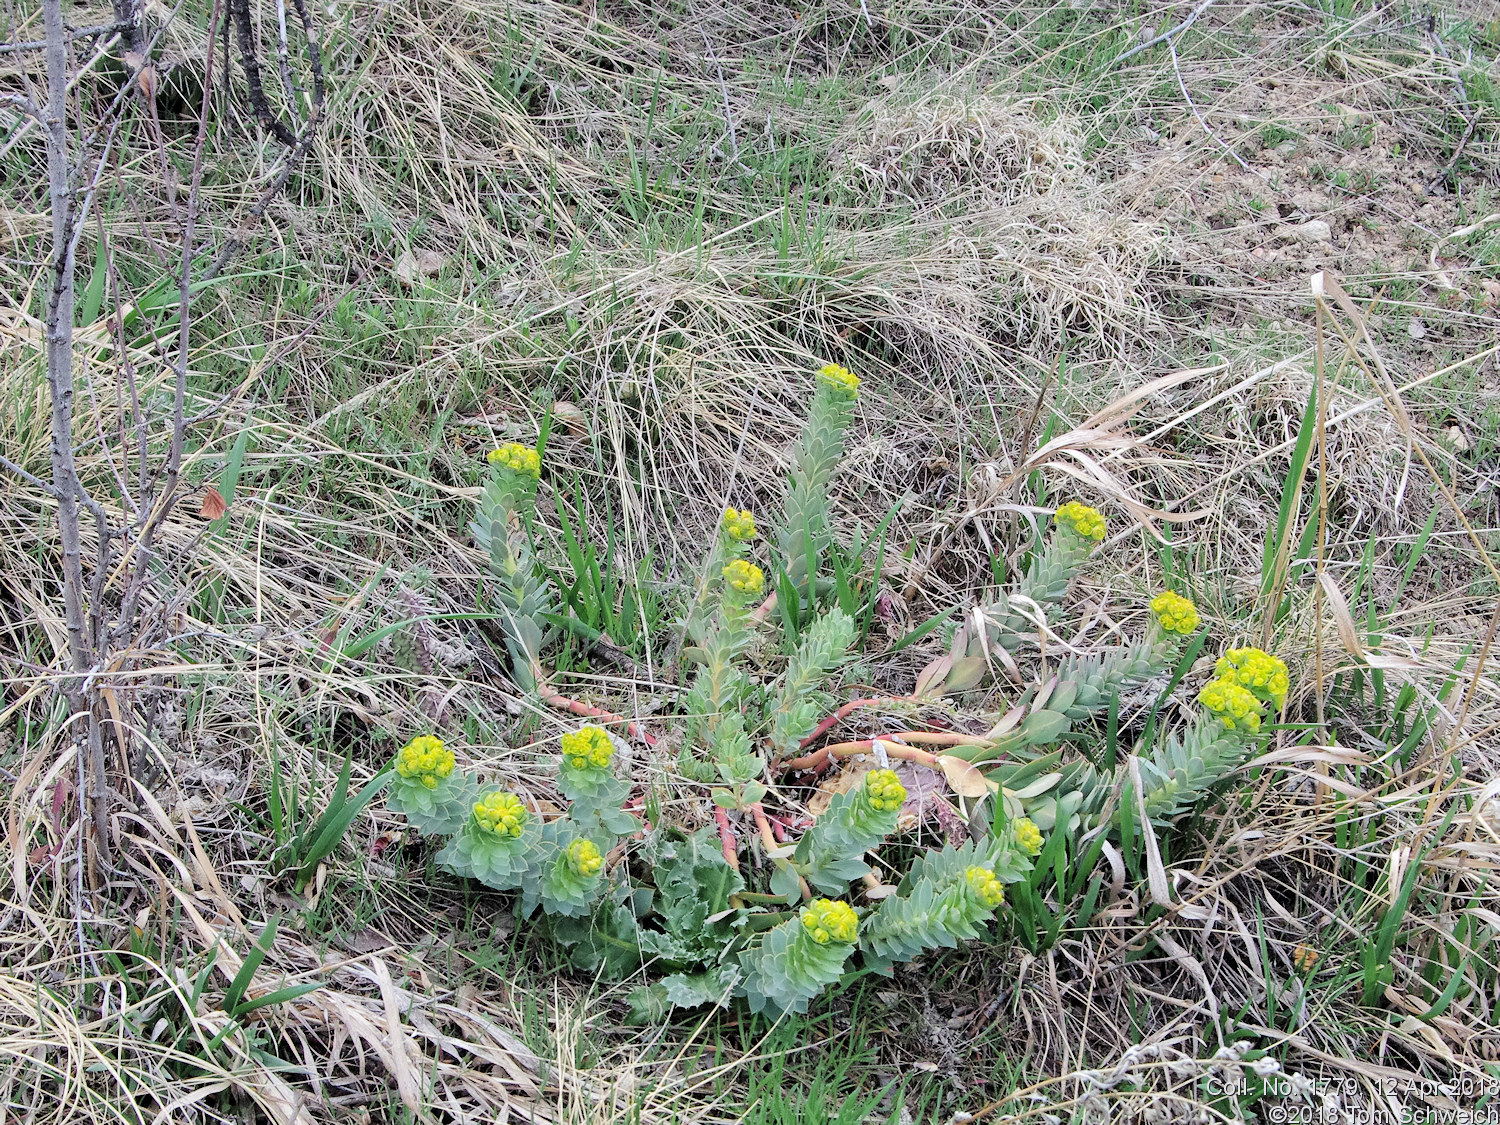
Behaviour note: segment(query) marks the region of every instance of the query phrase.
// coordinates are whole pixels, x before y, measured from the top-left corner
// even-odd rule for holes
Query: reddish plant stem
[[[762,803],[756,802],[750,808],[761,837],[762,842],[768,853],[774,851],[779,845]],[[813,894],[811,888],[804,877],[798,873],[799,889],[805,901],[811,901]],[[772,860],[779,867],[786,865],[786,860]]]
[[[629,735],[641,741],[648,747],[655,747],[657,739],[643,730],[638,724],[623,717],[589,704],[574,700],[543,687],[541,693],[544,702],[554,707],[581,716],[595,718],[609,724],[624,724]]]
[[[898,736],[886,736],[878,739],[862,740],[828,745],[810,754],[780,763],[778,768],[784,771],[805,770],[821,768],[831,757],[848,757],[858,754],[873,754],[875,741],[881,742],[888,757],[906,760],[931,768],[940,768],[937,757],[931,753],[914,747],[905,746],[886,740]]]
[[[737,854],[737,842],[726,810],[721,807],[715,807],[715,817],[721,841],[722,852],[726,860],[737,873],[740,869]]]
[[[832,744],[807,755],[779,763],[776,768],[783,771],[822,769],[831,757],[847,757],[857,754],[872,753],[874,742],[881,741],[888,757],[907,760],[932,768],[941,768],[935,754],[902,744],[914,742],[943,747],[990,744],[984,739],[971,735],[943,732],[903,731],[880,736],[874,739]]]
[[[805,749],[834,726],[856,709],[867,706],[882,705],[911,702],[911,697],[876,697],[855,699],[841,706],[836,712],[822,720],[812,733],[801,741],[800,748]]]
[[[763,806],[759,801],[749,807],[761,837],[762,842],[768,851],[773,851],[779,846],[774,834]]]
[[[623,807],[624,811],[639,816],[647,831],[654,827],[647,817],[645,811],[645,794],[643,793],[632,797]],[[643,837],[644,832],[637,832],[630,837],[637,840]]]
[[[905,742],[948,747],[977,745],[982,746],[990,744],[990,740],[981,737],[954,732],[904,731],[886,735],[881,738]]]
[[[762,623],[776,607],[778,603],[778,595],[773,591],[759,606],[752,610],[750,616],[756,623]]]

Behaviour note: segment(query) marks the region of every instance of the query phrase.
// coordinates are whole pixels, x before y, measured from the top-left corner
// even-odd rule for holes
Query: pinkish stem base
[[[656,745],[657,739],[643,730],[638,724],[623,717],[589,704],[574,700],[544,688],[541,693],[544,701],[551,706],[580,716],[594,718],[608,724],[624,724],[629,735],[644,743],[648,748]]]
[[[873,697],[856,699],[845,704],[831,715],[822,720],[812,733],[800,742],[800,748],[805,749],[855,710],[867,706],[887,705],[910,702],[910,697]]]
[[[726,810],[720,807],[715,807],[715,817],[721,841],[721,848],[725,859],[737,873],[740,869],[737,854],[737,842]]]

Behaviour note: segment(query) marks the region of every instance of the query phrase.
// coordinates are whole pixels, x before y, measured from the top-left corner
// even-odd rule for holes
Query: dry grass
[[[208,292],[191,372],[200,409],[229,396],[194,437],[191,480],[221,483],[238,435],[250,433],[226,527],[208,531],[190,502],[166,528],[158,598],[111,684],[129,752],[117,763],[116,871],[85,872],[77,772],[49,679],[64,647],[50,500],[10,478],[0,488],[0,763],[7,785],[0,885],[0,1106],[16,1121],[402,1120],[709,1121],[743,1117],[756,1076],[782,1049],[728,1018],[649,1031],[618,1026],[620,991],[558,971],[557,954],[502,906],[434,877],[377,803],[300,898],[277,868],[267,812],[273,765],[315,811],[348,752],[360,783],[412,729],[436,725],[470,764],[541,791],[546,746],[565,726],[505,683],[482,624],[432,619],[349,658],[333,649],[395,620],[472,610],[482,565],[463,528],[482,450],[505,436],[532,437],[554,400],[577,403],[583,424],[550,439],[542,535],[557,535],[553,493],[587,510],[597,542],[611,520],[622,573],[649,559],[652,591],[677,597],[724,500],[771,508],[815,360],[838,359],[869,380],[835,505],[846,527],[872,527],[899,501],[883,576],[892,616],[851,678],[902,691],[936,642],[882,652],[931,613],[973,601],[1030,540],[1020,509],[1078,487],[1053,462],[1020,474],[1033,450],[1126,392],[1180,367],[1204,373],[1150,395],[1124,429],[1141,442],[1120,454],[1093,448],[1124,494],[1175,515],[1172,556],[1223,641],[1262,637],[1261,556],[1315,372],[1308,273],[1340,270],[1415,421],[1407,431],[1351,349],[1327,333],[1325,564],[1389,688],[1439,706],[1433,736],[1399,762],[1368,694],[1322,702],[1345,757],[1252,772],[1168,857],[1176,909],[1153,908],[1145,881],[1105,873],[1098,914],[1037,956],[1010,939],[847,990],[807,1025],[790,1065],[811,1073],[852,1039],[871,1044],[847,1090],[870,1094],[899,1074],[932,1074],[922,1117],[1202,1119],[1205,1079],[1240,1067],[1215,1054],[1238,1029],[1354,1110],[1398,1118],[1414,1077],[1492,1076],[1497,1058],[1498,687],[1483,649],[1499,589],[1462,521],[1490,551],[1496,526],[1495,247],[1484,236],[1444,239],[1490,208],[1497,169],[1492,25],[1461,7],[1426,16],[1357,4],[1349,20],[1299,5],[1216,6],[1179,42],[1180,78],[1161,49],[1110,67],[1136,26],[1071,8],[945,4],[856,6],[461,3],[329,9],[330,122],[292,197],[275,207],[236,275]],[[48,471],[35,286],[47,216],[27,190],[40,145],[6,116],[0,452],[36,474]],[[126,143],[101,216],[130,301],[158,277],[175,231],[151,147]],[[1300,718],[1317,718],[1319,688],[1362,667],[1308,568],[1268,641],[1293,667]],[[82,470],[101,492],[124,467],[118,404],[125,389],[104,306],[79,348]],[[1133,595],[1161,583],[1164,550],[1114,505],[1116,535],[1079,593],[1082,646],[1109,642]],[[569,657],[571,687],[641,717],[671,706],[667,636],[649,636],[627,669]],[[207,221],[227,231],[275,152],[223,98]],[[1359,945],[1411,862],[1420,868],[1390,983],[1373,1007],[1359,1004]],[[324,986],[225,1034],[220,1001],[266,919],[284,925],[249,995],[308,980]],[[202,55],[204,11],[194,5],[163,39],[185,89]],[[145,333],[129,354],[149,399],[168,374]],[[1425,191],[1476,113],[1452,193]],[[441,254],[440,269],[408,286],[393,275],[403,252]],[[191,122],[169,98],[162,115],[174,156],[191,145]],[[667,756],[638,762],[639,776],[678,806]],[[1437,1015],[1427,972],[1474,986]],[[1322,951],[1319,974],[1296,971],[1299,944]],[[1004,706],[999,693],[970,701],[975,723]],[[1329,223],[1328,244],[1293,233],[1311,219]]]

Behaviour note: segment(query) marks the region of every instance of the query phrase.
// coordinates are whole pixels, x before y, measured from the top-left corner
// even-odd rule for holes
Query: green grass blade
[[[1311,451],[1316,422],[1316,386],[1311,391],[1300,424],[1291,462],[1285,480],[1275,523],[1269,531],[1263,550],[1261,593],[1263,599],[1270,597],[1280,586],[1286,567],[1286,557],[1289,547],[1288,533],[1300,506],[1299,501]]]
[[[267,956],[274,941],[280,918],[273,916],[268,922],[262,934],[247,953],[238,972],[232,980],[225,995],[222,1007],[225,1011],[233,1013],[240,1003],[245,992],[259,967]]]

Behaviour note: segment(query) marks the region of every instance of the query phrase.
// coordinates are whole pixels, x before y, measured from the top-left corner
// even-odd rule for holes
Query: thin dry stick
[[[51,398],[50,434],[52,471],[63,557],[63,602],[71,674],[62,680],[61,689],[73,718],[91,716],[83,680],[93,660],[84,609],[84,580],[81,550],[80,503],[84,492],[77,474],[73,448],[74,385],[72,355],[75,296],[74,286],[76,241],[72,232],[79,215],[74,206],[69,159],[69,134],[67,114],[68,48],[60,0],[43,0],[48,88],[44,127],[46,143],[53,243],[45,321],[48,387]],[[73,738],[79,742],[80,770],[86,741],[93,774],[93,846],[100,857],[107,847],[107,801],[103,783],[102,744],[89,733],[97,734],[97,721],[89,721],[82,732],[75,728]],[[107,550],[107,539],[101,535],[100,551]]]
[[[279,169],[273,176],[266,188],[202,276],[203,282],[215,279],[248,238],[250,229],[261,219],[272,202],[279,196],[310,149],[324,110],[326,91],[319,37],[304,0],[293,0],[308,43],[308,62],[313,81],[312,103],[300,133],[290,137],[288,150]],[[277,119],[278,137],[285,128]]]
[[[186,381],[191,323],[191,292],[194,230],[201,202],[201,185],[212,85],[214,39],[219,25],[220,0],[215,0],[205,53],[205,75],[188,197],[182,228],[182,251],[179,270],[179,305],[177,355],[173,368],[174,379],[171,435],[160,496],[143,495],[141,499],[141,525],[137,534],[133,573],[121,605],[120,628],[128,631],[134,616],[135,605],[147,580],[156,532],[169,516],[176,504],[186,432]],[[154,482],[149,491],[155,492]]]
[[[245,73],[250,103],[262,127],[290,148],[296,144],[297,137],[272,109],[266,97],[261,79],[259,62],[255,52],[255,32],[252,24],[248,0],[228,0],[228,15],[234,26],[239,49],[241,66]],[[213,25],[218,25],[217,11],[213,18]]]
[[[1245,171],[1256,175],[1263,179],[1267,179],[1266,175],[1250,167],[1247,163],[1231,146],[1216,135],[1199,112],[1186,87],[1180,68],[1179,61],[1173,41],[1169,39],[1167,42],[1174,71],[1183,98],[1205,133],[1225,150],[1241,167]]]
[[[68,53],[60,0],[46,0],[43,6],[47,40],[48,94],[44,119],[47,150],[53,245],[45,329],[47,342],[47,376],[51,398],[51,460],[63,551],[65,621],[74,671],[81,674],[90,663],[82,599],[84,590],[79,519],[80,486],[72,449],[72,420],[74,396],[72,345],[75,294],[72,228],[75,216],[72,198],[66,97],[67,89]],[[75,712],[82,707],[75,682],[64,694],[72,693]]]
[[[1455,170],[1476,130],[1482,111],[1482,107],[1473,105],[1469,97],[1461,68],[1456,77],[1456,100],[1461,107],[1460,115],[1466,118],[1466,128],[1450,159],[1441,171],[1427,182],[1426,189],[1429,194],[1434,193],[1439,186],[1446,183]],[[1442,39],[1433,27],[1430,36],[1437,53],[1451,64],[1452,60]]]
[[[109,24],[94,25],[66,32],[66,37],[68,41],[92,38],[102,35],[107,35],[130,29],[131,23],[116,22]],[[48,40],[40,40],[0,44],[0,55],[43,50],[48,46]]]
[[[284,94],[289,105],[295,105],[296,95],[290,65],[286,11],[286,0],[277,0],[276,8],[277,20],[277,44],[278,66]]]
[[[1116,66],[1158,44],[1172,40],[1192,26],[1196,19],[1213,4],[1216,0],[1203,0],[1183,21],[1166,31],[1126,51],[1115,58],[1112,65]]]

